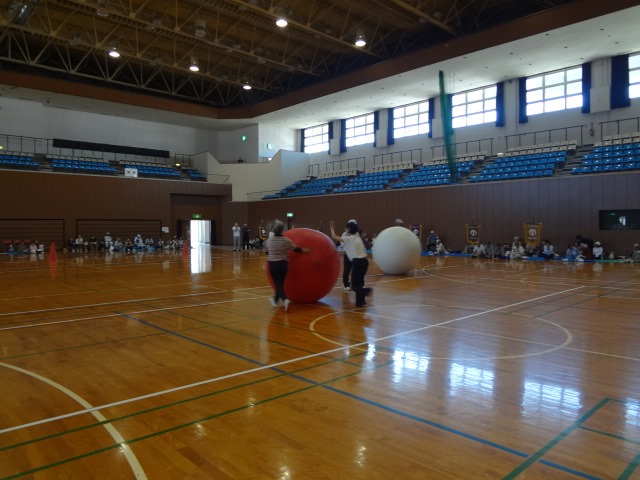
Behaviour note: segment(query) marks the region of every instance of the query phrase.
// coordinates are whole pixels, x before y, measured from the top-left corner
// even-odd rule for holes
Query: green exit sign
[[[192,214],[192,218],[195,219],[200,219],[202,218],[202,214]]]

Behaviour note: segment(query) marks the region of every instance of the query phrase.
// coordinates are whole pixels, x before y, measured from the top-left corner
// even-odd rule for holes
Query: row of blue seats
[[[640,169],[640,161],[638,162],[631,162],[611,164],[576,167],[572,169],[571,174],[585,174],[592,173],[613,172],[626,171]]]
[[[397,183],[392,186],[393,189],[408,188],[429,186],[450,184],[451,182],[450,178],[426,178],[419,180],[405,180]]]
[[[502,180],[513,179],[521,179],[541,177],[552,176],[554,172],[553,168],[544,170],[511,172],[507,172],[494,174],[481,174],[469,178],[468,181],[473,183],[478,182]]]
[[[640,148],[636,150],[621,150],[617,152],[603,152],[585,154],[583,158],[588,159],[616,159],[628,157],[640,157]]]
[[[554,169],[555,164],[551,163],[544,163],[546,164],[528,165],[515,165],[511,166],[495,165],[489,165],[484,169],[482,170],[481,174],[495,174],[500,173],[521,172]]]
[[[583,166],[602,165],[622,163],[631,163],[640,162],[640,155],[636,156],[613,157],[609,158],[595,158],[595,159],[584,157],[582,162]]]
[[[373,184],[346,185],[335,190],[335,193],[344,193],[359,192],[372,191],[383,190],[386,186],[386,184],[378,183]]]
[[[604,152],[614,152],[622,150],[627,150],[632,149],[630,150],[640,149],[640,142],[632,143],[601,146],[596,146],[591,150],[595,153]]]
[[[202,181],[206,180],[206,176],[197,170],[192,169],[188,169],[187,171],[188,177],[192,180],[198,181]]]
[[[54,158],[51,161],[51,167],[53,171],[72,173],[101,174],[114,175],[118,172],[116,169],[112,167],[106,162],[100,162],[77,160],[73,160]]]
[[[33,157],[2,154],[0,157],[0,167],[4,168],[23,169],[37,170],[39,166],[38,162],[34,161]]]
[[[524,154],[506,157],[503,157],[512,160],[522,161],[523,160],[548,159],[548,158],[559,159],[565,159],[567,155],[567,151],[555,151],[553,152],[545,152],[529,154]]]
[[[138,176],[148,177],[171,178],[175,179],[181,177],[181,173],[170,167],[159,167],[140,165],[125,165],[124,168],[135,168],[138,172]]]
[[[323,195],[329,192],[329,190],[325,189],[307,189],[309,190],[304,190],[290,192],[285,196],[289,197],[312,196],[319,195]]]

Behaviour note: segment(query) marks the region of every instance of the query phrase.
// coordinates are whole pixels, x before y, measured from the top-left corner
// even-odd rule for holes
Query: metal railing
[[[534,146],[547,143],[551,143],[563,141],[576,141],[578,145],[583,145],[583,133],[584,125],[572,126],[539,131],[519,134],[505,135],[505,149],[527,146]]]
[[[624,134],[629,133],[635,133],[640,132],[640,117],[634,117],[636,118],[631,118],[616,120],[605,121],[600,123],[600,139],[604,140],[607,136]]]
[[[454,143],[456,156],[484,152],[489,156],[493,155],[493,138],[483,139],[462,142],[458,142]],[[442,156],[446,156],[445,145],[431,146],[432,154],[432,158]]]

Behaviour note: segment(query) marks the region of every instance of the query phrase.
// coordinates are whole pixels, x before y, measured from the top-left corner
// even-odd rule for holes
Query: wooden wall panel
[[[150,238],[156,241],[161,237],[166,241],[166,235],[162,236],[160,219],[79,219],[76,223],[76,231],[83,236],[83,240],[87,241],[94,235],[100,243],[108,231],[113,240],[120,238],[123,242],[128,238],[133,241],[136,235],[139,234],[145,239]]]
[[[275,218],[285,219],[286,212],[295,212],[294,226],[327,229],[329,220],[334,219],[340,227],[350,218],[356,218],[369,233],[373,234],[393,225],[396,218],[401,218],[409,225],[415,222],[439,232],[448,248],[461,249],[465,241],[464,224],[476,220],[482,224],[482,238],[497,242],[509,241],[532,216],[544,225],[544,236],[563,249],[578,234],[602,241],[609,248],[622,253],[640,239],[640,231],[599,231],[598,211],[602,209],[640,209],[640,172],[604,174],[585,176],[562,176],[545,179],[521,180],[412,189],[250,202],[230,202],[231,185],[215,185],[202,182],[163,181],[63,174],[0,171],[0,218],[28,220],[37,219],[56,219],[63,222],[64,238],[77,235],[78,220],[102,221],[106,219],[160,221],[162,226],[173,228],[178,219],[191,217],[191,213],[201,213],[216,219],[218,243],[231,245],[231,227],[234,222],[248,223],[253,232],[262,220],[267,224]]]
[[[62,219],[64,226],[63,240],[81,234],[86,237],[93,233],[101,237],[106,233],[98,223],[113,220],[118,222],[135,221],[152,221],[175,229],[175,218],[171,217],[173,195],[182,195],[200,200],[186,208],[192,213],[200,209],[202,204],[211,205],[215,214],[219,216],[223,205],[231,196],[231,184],[213,184],[202,182],[176,181],[134,178],[111,177],[43,172],[28,172],[1,170],[0,175],[0,218],[33,219]],[[78,226],[88,221],[97,221],[96,230],[78,232]],[[131,231],[128,235],[144,232]],[[246,205],[240,205],[240,209],[246,210]]]
[[[45,246],[45,250],[49,249],[51,244],[60,245],[64,242],[64,221],[61,219],[0,219],[0,240],[4,243],[4,240],[22,240],[37,241]],[[4,245],[2,247],[4,252]]]
[[[495,242],[510,242],[514,235],[522,235],[522,224],[532,220],[543,223],[543,236],[549,238],[562,252],[578,233],[602,241],[608,248],[622,253],[640,239],[640,231],[599,231],[598,211],[605,208],[632,209],[640,208],[640,172],[583,176],[562,176],[545,179],[502,181],[483,184],[467,184],[406,190],[390,190],[382,192],[261,201],[249,203],[248,215],[252,223],[257,218],[283,218],[284,212],[293,211],[296,215],[296,226],[316,228],[321,221],[324,226],[332,218],[340,225],[350,218],[356,218],[369,233],[373,234],[392,225],[395,218],[400,217],[408,223],[419,222],[427,229],[434,228],[443,239],[447,248],[462,249],[465,241],[464,224],[475,220],[482,225],[481,238]]]

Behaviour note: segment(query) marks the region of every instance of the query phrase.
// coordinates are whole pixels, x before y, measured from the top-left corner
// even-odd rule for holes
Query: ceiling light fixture
[[[202,38],[206,36],[206,32],[205,21],[201,19],[197,19],[195,22],[195,30],[194,35],[199,38]]]
[[[356,35],[356,38],[354,44],[358,47],[363,47],[366,45],[366,41],[364,35],[360,32],[359,31]]]
[[[246,82],[244,83],[242,88],[247,91],[252,89],[252,86],[248,83],[250,82]]]
[[[283,28],[287,26],[288,24],[287,20],[283,17],[279,17],[275,22],[278,27]]]
[[[113,58],[119,58],[120,56],[120,54],[116,48],[117,47],[113,47],[108,51],[108,55]]]
[[[199,70],[198,62],[196,57],[191,57],[191,62],[189,68],[192,72],[198,72]]]
[[[109,12],[106,8],[108,7],[108,0],[98,0],[97,5],[96,11],[96,15],[105,18],[109,16]]]

